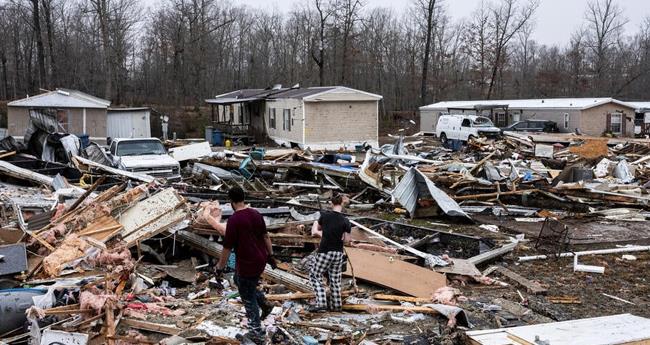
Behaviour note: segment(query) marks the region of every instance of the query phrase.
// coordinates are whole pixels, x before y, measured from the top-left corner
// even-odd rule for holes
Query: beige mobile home
[[[635,106],[612,98],[557,98],[553,99],[492,100],[458,101],[440,102],[425,106],[420,108],[421,130],[426,133],[434,133],[438,116],[444,114],[476,114],[489,117],[497,127],[504,127],[521,120],[533,119],[554,121],[561,132],[574,132],[577,128],[582,133],[588,135],[599,136],[606,132],[611,132],[616,135],[626,137],[634,136]]]
[[[8,135],[21,137],[29,125],[30,117],[30,110],[37,110],[51,114],[56,117],[63,129],[70,133],[78,135],[87,134],[93,139],[105,139],[107,132],[107,109],[111,102],[87,94],[76,90],[62,89],[56,90],[18,100],[8,103]]]
[[[235,91],[205,101],[212,106],[212,119],[214,126],[225,133],[226,137],[235,137],[239,135],[258,139],[265,136],[282,145],[316,149],[337,149],[343,147],[352,148],[356,145],[367,144],[378,147],[378,118],[379,102],[382,96],[341,86],[332,87],[286,88],[277,87],[269,89],[250,89]]]

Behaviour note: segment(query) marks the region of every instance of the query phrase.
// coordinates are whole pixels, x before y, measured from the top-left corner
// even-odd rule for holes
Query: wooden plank
[[[99,241],[106,241],[112,237],[115,233],[122,229],[122,225],[116,221],[113,217],[109,216],[103,216],[98,218],[89,224],[82,230],[77,234],[80,236],[87,236]]]
[[[446,285],[446,279],[444,275],[422,267],[375,252],[354,248],[345,248],[350,262],[348,269],[344,274],[348,276],[352,276],[351,269],[353,268],[355,277],[359,279],[365,280],[412,296],[424,298],[430,298],[435,290]]]
[[[548,290],[544,288],[539,284],[528,279],[527,279],[520,275],[504,267],[498,267],[495,271],[501,274],[513,281],[524,287],[529,293],[537,295],[540,294],[546,294]]]
[[[419,304],[424,303],[433,303],[433,302],[432,298],[423,298],[404,296],[393,295],[381,294],[376,294],[372,296],[372,298],[378,300],[392,301],[403,302],[407,302]]]
[[[361,311],[366,312],[373,313],[377,311],[388,311],[396,313],[401,312],[407,312],[429,314],[438,314],[438,312],[432,308],[415,306],[416,307],[408,307],[397,305],[383,305],[361,304],[344,304],[342,307],[343,310],[350,311]]]
[[[148,322],[134,319],[122,319],[120,323],[133,328],[149,331],[170,335],[177,335],[183,330],[172,324],[164,324]]]
[[[267,300],[272,301],[300,300],[303,299],[312,299],[316,297],[313,292],[301,292],[297,293],[275,294],[265,296]],[[347,297],[356,293],[352,290],[348,290],[346,291],[342,291],[341,294],[342,297]]]
[[[628,314],[617,315],[550,323],[510,328],[505,330],[510,338],[524,344],[535,344],[535,337],[539,336],[540,340],[547,341],[554,345],[609,345],[626,344],[631,345],[650,344],[650,319]]]

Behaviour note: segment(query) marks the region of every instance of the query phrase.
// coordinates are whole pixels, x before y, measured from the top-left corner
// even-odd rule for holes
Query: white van
[[[499,128],[495,127],[490,119],[486,117],[473,115],[462,115],[441,115],[438,119],[436,130],[436,135],[442,142],[446,142],[449,139],[457,139],[463,141],[467,141],[471,138],[486,137],[494,138],[500,136],[501,132]]]

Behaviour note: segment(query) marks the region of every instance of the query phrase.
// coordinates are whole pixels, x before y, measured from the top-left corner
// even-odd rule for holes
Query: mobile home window
[[[270,108],[269,111],[269,128],[276,129],[276,109],[274,108]]]
[[[618,133],[618,134],[622,133],[622,114],[620,113],[612,113],[611,116],[611,132],[614,133]]]
[[[568,113],[564,113],[564,129],[568,129],[569,127],[569,122],[570,118]]]
[[[290,131],[291,131],[291,113],[290,109],[284,109],[283,112],[283,130]]]

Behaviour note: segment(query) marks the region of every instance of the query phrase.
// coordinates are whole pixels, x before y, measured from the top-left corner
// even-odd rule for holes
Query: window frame
[[[288,131],[290,132],[291,130],[291,109],[283,109],[283,130]]]
[[[611,113],[610,116],[610,129],[611,133],[616,134],[623,134],[623,114],[619,112],[615,113]],[[616,132],[614,129],[614,125],[618,125],[618,129]],[[615,122],[614,118],[618,118],[617,122]]]
[[[272,129],[277,129],[277,125],[276,109],[274,108],[269,108],[269,128]]]
[[[564,129],[568,129],[570,124],[570,114],[568,113],[564,113],[563,115]]]

